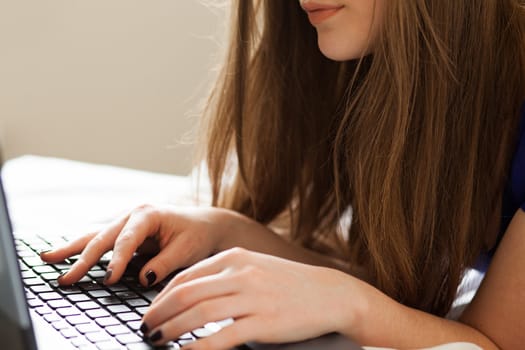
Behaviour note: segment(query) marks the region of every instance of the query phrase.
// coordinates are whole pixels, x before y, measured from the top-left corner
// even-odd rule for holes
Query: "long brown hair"
[[[318,49],[316,34],[296,0],[237,0],[233,6],[231,39],[225,63],[207,108],[207,163],[212,184],[213,205],[231,208],[267,225],[285,213],[290,219],[290,238],[306,247],[315,248],[327,241],[339,242],[338,248],[350,263],[365,267],[371,283],[403,304],[441,315],[448,311],[465,267],[469,266],[497,233],[500,202],[514,147],[519,113],[525,90],[524,17],[522,0],[387,0],[380,31],[371,55],[356,61],[336,62],[325,58]],[[339,232],[341,215],[351,207],[352,222],[349,232]]]

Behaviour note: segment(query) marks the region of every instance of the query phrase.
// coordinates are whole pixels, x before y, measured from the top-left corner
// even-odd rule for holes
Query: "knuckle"
[[[169,262],[164,259],[157,259],[154,263],[154,270],[158,272],[156,273],[160,275],[165,275],[169,273],[170,269],[170,265]]]
[[[196,309],[197,314],[200,319],[207,322],[212,321],[215,316],[217,313],[218,309],[215,303],[209,302],[202,302]]]
[[[116,244],[116,246],[124,246],[135,245],[136,243],[136,238],[134,232],[130,230],[125,230],[119,235]]]
[[[223,257],[228,261],[244,260],[247,258],[248,252],[249,251],[244,248],[239,247],[235,247],[230,249],[225,252]]]
[[[151,210],[154,207],[150,204],[148,203],[144,203],[134,208],[132,212],[139,212]]]
[[[192,295],[194,295],[193,291],[191,286],[180,286],[176,292],[176,298],[179,302],[180,304],[184,305],[191,304],[192,300]]]
[[[103,235],[101,234],[97,234],[90,240],[88,244],[94,247],[100,247],[106,244],[105,239]]]

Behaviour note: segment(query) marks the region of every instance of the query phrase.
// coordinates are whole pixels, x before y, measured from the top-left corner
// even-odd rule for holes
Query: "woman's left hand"
[[[187,332],[200,327],[209,322],[232,318],[236,321],[216,333],[188,345],[187,349],[229,349],[236,345],[251,341],[270,343],[291,342],[311,338],[346,328],[357,319],[360,312],[359,308],[365,305],[360,288],[364,283],[338,270],[303,264],[238,248],[233,248],[198,263],[177,275],[157,297],[143,319],[143,329],[154,344],[162,344]],[[344,302],[351,298],[350,308]]]

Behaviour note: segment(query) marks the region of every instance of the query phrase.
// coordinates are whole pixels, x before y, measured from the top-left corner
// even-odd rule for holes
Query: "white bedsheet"
[[[150,203],[161,203],[182,204],[195,203],[195,186],[190,177],[161,174],[104,165],[99,165],[68,160],[35,156],[24,156],[6,162],[2,171],[2,177],[6,191],[11,218],[15,231],[22,234],[26,232],[51,234],[58,233],[81,233],[98,228],[125,212],[141,204]]]

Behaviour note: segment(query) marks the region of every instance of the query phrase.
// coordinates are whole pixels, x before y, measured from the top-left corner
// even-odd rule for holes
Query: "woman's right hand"
[[[70,285],[81,279],[100,259],[106,252],[113,250],[113,255],[108,265],[104,283],[109,284],[116,283],[122,276],[128,264],[135,252],[143,253],[156,254],[141,270],[139,276],[140,282],[146,286],[150,286],[162,280],[175,270],[189,266],[217,252],[221,241],[220,228],[224,226],[219,222],[227,210],[207,207],[161,207],[145,205],[133,210],[124,217],[114,222],[100,232],[86,235],[68,243],[64,246],[53,250],[41,253],[42,260],[49,263],[57,263],[77,254],[81,254],[69,270],[59,278],[59,283],[63,285]]]

